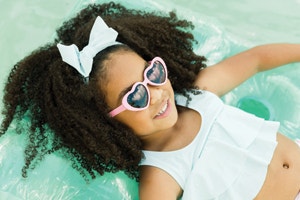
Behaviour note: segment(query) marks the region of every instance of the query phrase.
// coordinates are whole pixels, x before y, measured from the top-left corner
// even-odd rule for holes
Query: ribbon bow
[[[60,53],[63,61],[67,63],[76,69],[83,77],[88,78],[90,73],[92,69],[93,59],[96,54],[107,47],[120,43],[116,41],[117,35],[119,33],[112,28],[108,27],[102,18],[98,16],[95,21],[90,34],[89,41],[88,45],[83,48],[81,52],[75,44],[69,45],[57,44]]]

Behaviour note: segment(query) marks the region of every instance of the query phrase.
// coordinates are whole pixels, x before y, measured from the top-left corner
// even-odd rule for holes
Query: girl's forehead
[[[134,75],[136,71],[139,71],[139,69],[144,69],[145,63],[145,61],[137,54],[133,52],[121,52],[111,55],[109,60],[107,63],[108,79],[114,77],[115,75],[120,76],[127,76]]]

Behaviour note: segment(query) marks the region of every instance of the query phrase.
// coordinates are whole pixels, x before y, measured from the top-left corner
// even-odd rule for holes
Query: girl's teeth
[[[165,104],[165,105],[162,109],[157,115],[158,116],[162,114],[166,111],[168,104]]]

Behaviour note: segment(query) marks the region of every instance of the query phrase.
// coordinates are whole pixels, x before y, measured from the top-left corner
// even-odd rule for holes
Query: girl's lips
[[[153,118],[157,119],[160,119],[168,116],[171,111],[171,105],[170,100],[167,100],[166,104],[162,107],[161,111]]]

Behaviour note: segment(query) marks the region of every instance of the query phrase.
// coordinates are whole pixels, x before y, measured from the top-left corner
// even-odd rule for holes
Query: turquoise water
[[[0,0],[0,31],[0,53],[1,57],[0,78],[0,95],[2,98],[2,90],[4,82],[11,68],[15,63],[37,47],[49,41],[53,34],[55,29],[62,21],[66,16],[69,13],[73,10],[75,0],[62,0],[64,1],[56,0],[47,1],[37,0],[24,0],[12,1]]]
[[[300,43],[300,29],[298,28],[300,20],[300,0],[291,0],[287,1],[281,0],[274,1],[260,0],[212,0],[208,1],[198,0],[168,0],[164,1],[156,0],[134,0],[130,1],[120,1],[131,7],[153,10],[161,10],[165,11],[176,10],[179,15],[193,21],[196,26],[195,33],[200,42],[199,46],[195,46],[195,51],[208,57],[208,64],[212,64],[249,47],[260,44],[274,42],[285,42]],[[88,185],[70,167],[68,161],[63,159],[56,155],[51,155],[33,172],[29,174],[29,178],[25,180],[20,178],[20,170],[23,164],[22,152],[24,144],[24,137],[12,135],[0,138],[0,199],[6,198],[13,199],[101,199],[137,199],[137,184],[129,179],[121,172],[116,175],[107,174],[103,177],[99,177]],[[39,46],[51,40],[55,29],[60,25],[62,21],[72,15],[83,6],[89,3],[107,1],[83,0],[26,0],[10,1],[0,0],[0,47],[1,62],[0,73],[0,96],[3,96],[3,84],[13,64]],[[260,73],[222,98],[227,103],[239,107],[266,119],[277,120],[281,122],[281,131],[292,138],[300,137],[300,80],[300,63],[290,65],[265,73]]]

